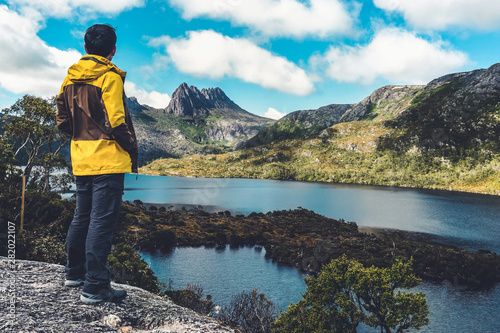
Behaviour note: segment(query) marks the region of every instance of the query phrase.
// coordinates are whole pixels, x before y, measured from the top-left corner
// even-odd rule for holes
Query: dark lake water
[[[439,235],[460,246],[476,249],[485,248],[500,252],[500,197],[450,192],[366,186],[242,179],[216,179],[146,176],[140,175],[137,181],[133,175],[127,175],[124,201],[139,199],[146,203],[214,206],[237,213],[263,212],[301,207],[313,210],[325,216],[353,221],[362,226],[394,228],[405,230],[423,232]],[[294,269],[278,265],[264,258],[264,252],[249,248],[217,250],[201,248],[178,248],[168,255],[142,254],[162,282],[173,279],[175,288],[183,288],[188,283],[200,283],[207,294],[211,294],[218,304],[227,303],[232,294],[256,288],[284,308],[293,302],[298,302],[305,287],[301,274]],[[426,293],[431,315],[431,323],[419,332],[500,332],[500,287],[485,291],[466,291],[447,284],[434,284],[425,282],[415,289]],[[374,332],[369,327],[359,331]]]
[[[251,291],[256,288],[284,310],[290,303],[299,301],[306,288],[302,275],[296,269],[278,264],[265,257],[265,249],[259,250],[247,247],[232,250],[228,245],[224,250],[201,247],[197,248],[187,247],[177,248],[167,255],[156,255],[145,253],[140,253],[154,271],[160,280],[166,282],[171,278],[174,283],[174,289],[184,288],[188,284],[200,284],[204,289],[204,293],[212,296],[214,301],[219,304],[226,303],[234,293],[245,291]]]

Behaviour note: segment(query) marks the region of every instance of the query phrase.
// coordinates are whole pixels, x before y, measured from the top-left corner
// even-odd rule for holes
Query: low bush
[[[271,324],[276,321],[280,313],[275,304],[266,298],[263,293],[258,293],[256,288],[251,292],[242,292],[233,296],[229,305],[219,310],[214,316],[217,319],[233,327],[241,328],[247,332],[258,333],[272,333]]]

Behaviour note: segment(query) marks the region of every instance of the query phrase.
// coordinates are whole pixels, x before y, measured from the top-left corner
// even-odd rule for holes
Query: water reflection
[[[277,264],[265,258],[265,250],[247,247],[241,248],[232,248],[228,246],[219,249],[200,247],[196,248],[190,247],[180,247],[167,254],[155,253],[140,253],[143,258],[153,270],[160,281],[168,283],[171,278],[174,283],[174,289],[180,289],[185,288],[187,284],[200,284],[204,289],[204,293],[212,296],[215,303],[220,304],[226,304],[233,294],[244,291],[251,291],[256,288],[284,309],[292,302],[297,302],[306,288],[301,274],[295,269]]]
[[[421,329],[420,332],[424,332],[428,333],[435,332],[500,332],[499,302],[500,298],[500,288],[496,287],[491,290],[476,291],[462,290],[445,283],[436,284],[430,283],[423,283],[414,290],[426,293],[430,312],[430,325]]]

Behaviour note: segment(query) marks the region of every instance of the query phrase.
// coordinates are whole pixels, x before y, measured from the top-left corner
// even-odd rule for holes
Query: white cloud
[[[166,56],[159,53],[153,53],[153,62],[149,65],[145,65],[140,67],[138,73],[140,77],[140,81],[135,80],[141,86],[146,89],[151,90],[158,86],[163,84],[167,80],[169,80],[168,71],[169,66],[170,62],[170,57]]]
[[[304,96],[311,93],[315,90],[313,84],[303,69],[299,67],[285,58],[274,55],[270,52],[257,46],[247,39],[227,37],[210,30],[188,32],[188,38],[172,39],[161,37],[150,41],[150,45],[158,45],[163,41],[165,42],[166,50],[172,62],[177,68],[181,72],[201,77],[208,77],[214,79],[219,79],[226,76],[236,78],[268,88],[292,94]]]
[[[33,94],[48,97],[58,93],[69,66],[78,60],[82,55],[76,50],[63,51],[48,45],[36,35],[42,26],[32,17],[24,16],[10,10],[4,5],[0,5],[0,49],[0,86],[7,91],[17,94]]]
[[[500,6],[498,0],[399,0],[374,0],[374,4],[381,9],[392,12],[400,12],[408,23],[417,28],[427,28],[441,30],[451,27],[463,27],[484,30],[494,29],[500,27]]]
[[[264,113],[264,117],[277,120],[281,118],[287,114],[283,113],[282,113],[273,108],[269,107],[266,113]]]
[[[163,94],[156,91],[148,92],[142,89],[138,89],[135,84],[129,81],[125,81],[125,91],[128,97],[136,97],[139,103],[148,105],[157,108],[166,108],[170,101],[170,96],[167,94]]]
[[[42,27],[43,18],[38,12],[31,10],[24,10],[22,15],[4,5],[0,5],[0,45],[5,46],[0,48],[0,88],[15,94],[32,94],[44,97],[49,97],[57,94],[70,66],[81,58],[82,54],[75,50],[60,50],[49,45],[37,35]],[[136,88],[134,83],[127,83],[129,95],[135,95],[140,102],[155,107],[166,107],[170,99],[168,95],[154,91],[150,92]],[[92,3],[92,1],[76,1],[72,3]],[[51,0],[46,0],[49,9]],[[35,5],[40,2],[32,1]]]
[[[334,35],[347,35],[353,33],[353,17],[358,15],[360,7],[356,2],[352,7],[351,13],[344,3],[338,0],[310,0],[305,2],[296,0],[175,0],[169,0],[170,4],[180,9],[184,18],[189,19],[200,17],[206,17],[221,20],[227,20],[238,26],[245,26],[268,36],[282,36],[302,38],[308,36],[323,38]]]
[[[379,77],[395,83],[404,83],[417,84],[426,83],[432,79],[460,68],[468,62],[468,57],[464,53],[447,48],[446,44],[440,41],[430,42],[417,36],[413,33],[394,28],[386,28],[377,32],[371,42],[367,46],[347,47],[340,48],[332,47],[323,55],[311,57],[311,64],[322,63],[326,65],[326,75],[340,82],[357,82],[365,84],[373,83]]]
[[[62,17],[70,17],[74,12],[74,10],[78,10],[80,14],[87,14],[97,12],[107,14],[117,14],[123,11],[136,7],[140,7],[144,5],[145,0],[7,0],[9,4],[23,10],[28,8],[37,10],[45,16]]]

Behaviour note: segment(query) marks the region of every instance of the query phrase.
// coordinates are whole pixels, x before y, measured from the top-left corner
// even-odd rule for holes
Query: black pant
[[[108,289],[111,278],[109,269],[106,264],[110,252],[113,235],[120,211],[124,186],[124,173],[89,176],[76,176],[76,207],[74,217],[69,228],[66,241],[66,250],[68,258],[66,269],[66,280],[85,279],[83,291],[89,293],[96,294],[104,289]]]

